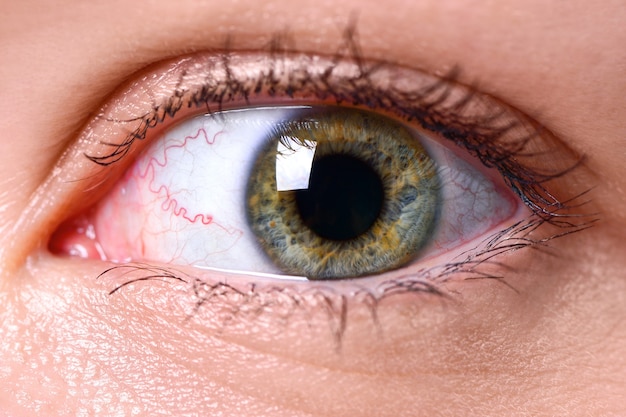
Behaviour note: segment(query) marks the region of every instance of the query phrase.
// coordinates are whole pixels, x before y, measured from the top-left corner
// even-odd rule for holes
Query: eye
[[[540,174],[531,167],[543,165],[542,152],[550,143],[526,118],[491,99],[451,82],[406,69],[374,64],[366,71],[361,63],[298,55],[260,59],[254,55],[230,56],[228,60],[203,55],[176,62],[142,77],[104,109],[86,133],[99,141],[83,152],[98,170],[85,178],[84,188],[101,190],[86,199],[83,212],[62,223],[48,245],[54,252],[121,262],[135,261],[316,279],[344,279],[436,265],[459,267],[463,255],[476,265],[481,242],[486,243],[491,254],[532,244],[528,234],[566,208],[542,185],[562,172]],[[519,241],[498,246],[521,231]]]
[[[135,161],[115,187],[92,211],[87,220],[106,258],[115,261],[155,261],[173,264],[302,276],[312,279],[335,279],[369,275],[396,268],[445,248],[452,249],[483,234],[515,213],[516,206],[509,193],[439,144],[391,118],[362,110],[330,107],[278,107],[227,111],[195,117],[166,132]]]

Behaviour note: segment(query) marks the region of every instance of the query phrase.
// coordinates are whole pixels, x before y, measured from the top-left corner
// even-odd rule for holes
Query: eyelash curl
[[[448,297],[442,285],[452,277],[468,280],[479,279],[494,279],[515,290],[502,276],[481,271],[480,265],[493,264],[496,256],[528,247],[545,248],[549,241],[591,227],[596,218],[578,211],[588,202],[582,200],[587,191],[560,200],[548,190],[548,183],[565,175],[584,162],[582,157],[559,150],[559,158],[564,161],[564,168],[550,172],[535,167],[550,166],[555,154],[546,148],[557,147],[558,140],[549,132],[523,115],[492,98],[457,82],[460,72],[458,67],[429,85],[402,88],[387,81],[394,70],[388,63],[363,59],[357,38],[356,25],[346,27],[342,43],[323,72],[310,72],[306,63],[315,57],[299,54],[287,46],[293,44],[285,34],[276,34],[266,49],[270,59],[266,69],[253,78],[236,76],[230,60],[236,55],[227,42],[220,60],[207,61],[207,74],[223,73],[223,79],[207,75],[200,89],[188,90],[183,87],[186,73],[182,71],[178,85],[165,100],[154,102],[150,112],[131,119],[122,120],[99,117],[110,123],[139,123],[120,143],[100,142],[108,151],[100,155],[84,155],[92,162],[102,166],[110,166],[122,160],[131,150],[136,142],[146,139],[149,131],[185,109],[205,109],[208,113],[221,110],[233,101],[249,105],[251,97],[286,97],[383,111],[428,130],[464,149],[487,167],[498,171],[506,184],[530,210],[531,215],[483,241],[476,249],[459,255],[457,260],[435,268],[423,269],[380,283],[375,290],[356,286],[351,298],[367,306],[376,324],[376,305],[385,298],[400,294],[427,294]],[[328,317],[332,335],[339,346],[346,326],[348,299],[331,285],[310,284],[304,289],[284,285],[259,288],[252,284],[245,291],[225,282],[210,283],[174,269],[142,264],[127,264],[111,267],[98,277],[120,272],[126,278],[109,293],[113,294],[133,283],[154,280],[181,282],[191,286],[195,302],[194,312],[208,305],[225,311],[223,326],[240,315],[271,312],[287,319],[293,310],[305,306],[322,306]],[[554,225],[555,231],[540,237],[533,235],[544,224]],[[286,60],[296,57],[303,63],[297,68],[287,67]],[[355,69],[346,76],[338,68],[347,65]]]

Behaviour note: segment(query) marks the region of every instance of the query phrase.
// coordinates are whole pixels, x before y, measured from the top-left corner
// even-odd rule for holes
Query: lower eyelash
[[[212,318],[217,316],[216,330],[220,332],[242,320],[249,321],[268,315],[286,324],[296,310],[305,310],[305,317],[314,317],[313,312],[321,308],[329,324],[329,332],[334,342],[336,350],[340,351],[346,327],[350,305],[356,303],[366,307],[369,312],[372,325],[379,327],[377,308],[382,301],[393,296],[404,295],[425,296],[446,299],[451,295],[443,286],[450,280],[494,280],[517,292],[515,286],[505,280],[504,276],[481,271],[480,267],[486,264],[495,264],[502,269],[505,265],[494,262],[494,258],[505,253],[532,247],[543,248],[551,240],[584,230],[592,226],[595,218],[567,228],[563,232],[535,240],[529,236],[547,221],[535,215],[531,216],[491,236],[483,242],[480,249],[467,252],[456,261],[435,268],[425,269],[384,281],[373,289],[363,285],[355,285],[349,293],[337,289],[332,285],[307,282],[305,287],[287,282],[275,285],[260,287],[252,282],[243,288],[223,280],[211,282],[172,267],[165,267],[148,264],[132,263],[114,266],[101,273],[96,279],[112,278],[112,282],[117,282],[109,292],[111,296],[134,284],[151,281],[161,281],[173,285],[181,283],[193,308],[185,320],[191,320],[202,308],[210,308]]]
[[[351,55],[337,53],[323,72],[314,74],[306,69],[307,58],[282,50],[279,36],[270,49],[270,66],[255,79],[237,79],[232,62],[236,54],[226,49],[219,61],[207,60],[208,72],[222,71],[224,78],[206,76],[202,88],[192,91],[176,88],[166,101],[154,105],[151,113],[128,120],[102,119],[114,123],[125,123],[140,120],[140,125],[120,143],[101,143],[112,150],[104,155],[85,155],[90,161],[103,166],[113,165],[127,155],[136,141],[144,140],[150,130],[185,108],[216,108],[220,110],[237,101],[248,102],[254,96],[295,96],[387,112],[409,122],[417,122],[420,126],[465,149],[489,168],[496,169],[510,188],[518,195],[531,212],[528,218],[492,235],[476,248],[459,256],[457,260],[435,268],[425,269],[382,282],[374,290],[355,285],[351,296],[371,307],[372,317],[376,323],[376,305],[385,298],[399,294],[423,294],[447,296],[442,284],[452,279],[494,279],[514,289],[505,277],[486,272],[480,267],[495,263],[494,257],[528,247],[545,247],[549,241],[586,229],[596,221],[595,215],[582,213],[584,192],[561,200],[548,190],[548,183],[564,176],[582,163],[582,158],[565,150],[558,154],[564,169],[544,173],[538,169],[554,159],[554,152],[544,151],[554,145],[563,148],[552,134],[496,100],[457,84],[458,68],[436,82],[411,90],[405,90],[392,86],[378,87],[377,76],[392,70],[386,62],[367,62],[359,53],[360,49],[354,38],[354,30],[349,28],[345,40]],[[302,307],[311,298],[326,305],[334,339],[340,344],[347,314],[346,295],[329,286],[308,283],[305,291],[286,285],[260,289],[254,285],[243,291],[225,282],[210,283],[200,278],[195,278],[175,269],[140,264],[118,265],[102,273],[100,277],[122,273],[122,282],[110,291],[111,296],[130,284],[142,281],[161,280],[184,283],[191,286],[194,295],[195,311],[218,302],[233,318],[249,310],[257,314]],[[358,70],[349,77],[342,76],[339,83],[332,78],[340,65],[347,65]],[[537,237],[537,229],[548,223],[558,229],[551,234]],[[273,301],[277,296],[291,307],[279,309]],[[291,70],[285,83],[285,67],[300,63]],[[180,75],[179,85],[184,85],[186,73]]]
[[[306,287],[285,283],[262,287],[250,283],[244,288],[223,280],[212,282],[186,273],[175,268],[135,263],[115,266],[98,275],[98,279],[112,278],[113,282],[121,282],[108,292],[112,296],[127,287],[141,282],[160,281],[171,284],[182,283],[191,310],[185,320],[190,320],[202,309],[209,309],[214,320],[211,324],[219,333],[242,321],[247,322],[266,316],[276,319],[286,325],[297,310],[305,317],[313,317],[321,310],[329,325],[328,330],[337,351],[340,351],[347,324],[349,309],[356,303],[367,308],[370,314],[371,324],[381,330],[378,318],[378,306],[385,299],[400,295],[426,296],[447,299],[451,294],[442,286],[450,280],[494,280],[517,292],[514,286],[505,280],[504,276],[481,272],[480,266],[492,262],[493,258],[504,253],[545,244],[550,240],[583,230],[592,224],[582,224],[565,232],[539,240],[532,240],[527,236],[545,222],[541,219],[533,216],[498,233],[485,241],[482,249],[475,253],[470,252],[461,260],[430,269],[384,281],[374,289],[358,285],[348,294],[329,285],[308,282]]]

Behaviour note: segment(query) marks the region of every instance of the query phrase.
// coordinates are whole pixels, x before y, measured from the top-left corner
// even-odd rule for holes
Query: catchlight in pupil
[[[346,240],[355,238],[368,230],[378,217],[382,207],[384,196],[382,181],[378,175],[367,163],[349,155],[342,155],[338,154],[325,156],[315,160],[312,166],[309,187],[304,190],[295,190],[295,200],[304,224],[321,237],[333,240]]]

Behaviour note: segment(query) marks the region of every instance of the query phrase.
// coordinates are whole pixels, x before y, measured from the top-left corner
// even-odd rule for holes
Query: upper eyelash
[[[570,155],[573,162],[565,169],[550,173],[542,173],[520,162],[517,157],[523,156],[528,143],[537,137],[551,135],[544,129],[540,130],[529,122],[524,123],[519,119],[512,119],[511,114],[520,113],[509,109],[496,111],[495,105],[484,95],[478,95],[471,89],[457,99],[451,98],[452,90],[460,71],[456,67],[438,81],[415,91],[386,90],[382,91],[371,82],[372,76],[389,65],[384,62],[368,62],[358,55],[346,57],[338,53],[321,77],[315,77],[304,68],[292,69],[289,84],[282,85],[276,74],[282,72],[278,69],[282,59],[288,56],[290,52],[281,50],[280,44],[282,37],[278,36],[269,49],[273,57],[270,68],[255,80],[239,80],[232,77],[229,61],[230,51],[222,52],[221,70],[226,74],[226,82],[215,83],[208,75],[204,86],[194,91],[176,88],[168,99],[161,103],[154,104],[150,112],[132,119],[107,121],[118,123],[141,121],[140,125],[131,132],[119,143],[101,142],[102,146],[112,147],[111,151],[104,155],[85,155],[90,161],[103,166],[111,165],[122,159],[131,149],[135,141],[145,139],[149,131],[169,118],[173,118],[184,107],[204,108],[211,113],[211,106],[216,106],[219,112],[228,102],[240,99],[247,101],[253,96],[264,92],[270,97],[284,95],[292,97],[295,92],[323,100],[333,99],[338,104],[366,107],[370,109],[387,111],[409,122],[417,121],[424,129],[429,130],[465,149],[488,167],[497,169],[507,184],[533,212],[547,220],[554,218],[567,207],[547,190],[543,184],[568,172],[582,162],[582,157]],[[336,85],[328,81],[336,65],[347,58],[359,66],[359,74],[344,85]],[[483,116],[466,116],[462,114],[469,106],[477,104],[489,108]],[[348,38],[349,50],[356,53],[360,50],[352,38]],[[179,85],[183,84],[185,74],[181,74]],[[353,36],[353,31],[348,29],[348,36]],[[221,68],[210,68],[215,72]],[[299,74],[298,79],[292,74]]]
[[[551,133],[529,121],[525,116],[487,96],[466,87],[463,95],[455,96],[453,91],[459,74],[458,67],[437,81],[414,91],[402,91],[388,87],[384,90],[377,88],[372,79],[377,73],[389,67],[389,63],[368,61],[361,57],[353,28],[346,29],[346,45],[332,58],[332,63],[321,76],[309,73],[304,66],[291,71],[288,84],[282,84],[278,75],[285,60],[295,55],[284,47],[284,37],[278,34],[267,50],[271,56],[270,67],[254,80],[233,79],[230,63],[231,52],[228,47],[221,55],[220,68],[216,65],[211,71],[221,70],[226,75],[225,82],[214,83],[208,74],[203,87],[191,92],[177,87],[165,101],[153,105],[150,112],[128,120],[104,119],[113,123],[140,121],[139,126],[118,143],[101,142],[112,150],[104,155],[84,155],[93,162],[103,166],[113,165],[127,155],[135,142],[146,138],[149,131],[186,107],[220,110],[231,101],[240,100],[247,102],[252,96],[263,93],[271,97],[284,95],[293,97],[296,93],[319,100],[333,99],[336,103],[386,111],[410,122],[414,122],[465,149],[489,168],[497,169],[506,183],[532,211],[532,215],[485,240],[479,248],[461,255],[458,261],[427,270],[422,270],[379,284],[376,292],[358,288],[359,298],[372,307],[372,317],[375,318],[375,307],[382,299],[400,293],[421,293],[445,295],[440,285],[451,276],[461,276],[465,279],[494,279],[511,286],[503,277],[481,272],[480,267],[499,254],[532,246],[542,246],[552,239],[586,229],[596,221],[595,215],[576,212],[585,202],[580,200],[587,190],[561,201],[547,189],[545,183],[564,175],[582,163],[582,157],[572,154],[561,156],[570,161],[566,168],[556,172],[542,172],[525,162],[539,154],[527,152],[529,144],[539,138],[545,141],[557,140]],[[128,268],[145,273],[142,277],[129,279],[114,288],[111,294],[134,282],[155,279],[177,280],[192,284],[196,295],[196,308],[231,294],[251,303],[259,297],[259,290],[253,286],[246,293],[225,283],[210,284],[171,268],[134,264],[116,266],[104,272],[101,276]],[[347,61],[357,66],[358,74],[342,84],[330,82],[337,64]],[[313,284],[308,291],[317,292],[331,304],[345,305],[344,295],[336,293],[327,285],[320,286]],[[561,231],[539,239],[531,237],[532,233],[546,222],[558,227]],[[345,312],[343,306],[336,311],[338,322],[332,335],[340,343],[345,325]],[[279,291],[299,305],[301,294],[296,291],[289,295],[285,285],[269,291]],[[486,110],[482,116],[463,114],[471,106],[483,106]],[[204,295],[199,296],[197,286],[205,287]],[[180,76],[179,86],[183,84],[185,73]]]

